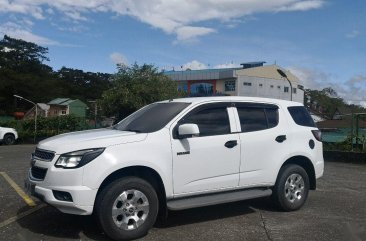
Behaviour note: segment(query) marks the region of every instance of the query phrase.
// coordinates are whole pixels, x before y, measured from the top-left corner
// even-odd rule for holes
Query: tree
[[[347,108],[351,109],[354,113],[358,112],[362,112],[365,110],[363,107],[356,105],[350,105],[346,103],[343,99],[338,96],[335,90],[330,87],[327,87],[320,91],[318,90],[314,90],[306,89],[305,91],[305,95],[309,97],[311,101],[310,105],[312,109],[317,110],[321,109],[323,114],[324,114],[330,118],[331,117],[332,117],[337,108]]]
[[[104,91],[111,87],[110,74],[102,73],[85,72],[81,70],[63,67],[56,73],[61,85],[64,92],[64,96],[72,98],[77,98],[84,101],[93,100],[99,99]]]
[[[58,93],[58,89],[53,87],[56,81],[51,67],[43,63],[44,61],[48,61],[47,55],[48,49],[26,41],[18,39],[15,39],[5,35],[3,39],[0,42],[0,108],[9,114],[14,111],[14,93],[38,102],[46,100],[50,95]],[[27,104],[23,108],[28,109],[31,107]]]
[[[47,55],[49,49],[33,43],[18,39],[15,39],[5,35],[0,42],[0,110],[2,115],[7,114],[9,115],[16,110],[22,111],[26,111],[31,108],[30,104],[23,101],[17,101],[15,107],[13,94],[22,96],[35,102],[48,102],[53,99],[58,97],[77,98],[83,101],[99,99],[104,91],[110,88],[111,84],[109,80],[110,74],[101,73],[85,72],[81,70],[63,67],[57,72],[43,62],[49,61]]]
[[[172,81],[169,77],[158,71],[158,69],[152,65],[145,64],[141,66],[135,63],[133,66],[117,65],[118,71],[111,79],[113,87],[102,94],[101,105],[106,115],[117,115],[118,119],[121,119],[134,111],[150,103],[162,100],[180,97],[184,94],[178,91],[176,82]]]

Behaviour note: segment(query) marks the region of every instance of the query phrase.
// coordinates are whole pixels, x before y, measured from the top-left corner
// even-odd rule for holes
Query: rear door
[[[277,174],[274,170],[276,170],[278,163],[284,160],[290,146],[287,139],[288,138],[286,129],[287,124],[281,117],[282,113],[278,106],[273,104],[235,103],[240,123],[241,160],[240,169],[240,179],[239,186],[258,186],[272,184],[275,182]]]

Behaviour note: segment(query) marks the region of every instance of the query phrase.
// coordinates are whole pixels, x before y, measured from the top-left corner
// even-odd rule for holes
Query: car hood
[[[77,150],[81,150],[91,148],[108,147],[108,146],[142,141],[146,138],[147,134],[145,133],[139,133],[126,131],[122,131],[111,129],[98,129],[94,130],[91,130],[75,132],[68,133],[59,135],[46,139],[42,141],[38,144],[38,148],[53,151],[57,153],[55,154],[60,154]]]

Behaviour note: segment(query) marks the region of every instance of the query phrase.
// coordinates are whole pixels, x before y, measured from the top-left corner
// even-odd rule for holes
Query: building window
[[[259,87],[263,87],[263,83],[262,85],[260,82]]]
[[[185,92],[189,91],[188,90],[188,86],[185,82],[184,84],[179,84],[178,87],[178,91]]]
[[[276,87],[279,89],[282,87],[280,86]]]
[[[243,82],[243,85],[246,86],[252,86],[252,83],[250,82]]]
[[[191,96],[208,96],[214,94],[214,85],[210,83],[195,83],[190,86],[190,92]]]
[[[269,86],[272,88],[275,86],[271,85]]]
[[[235,81],[225,81],[225,91],[235,91]]]
[[[295,88],[293,88],[293,93],[296,94],[297,89]]]
[[[61,113],[62,115],[66,115],[66,110],[62,110]]]
[[[289,87],[284,87],[284,92],[287,93],[289,92]]]

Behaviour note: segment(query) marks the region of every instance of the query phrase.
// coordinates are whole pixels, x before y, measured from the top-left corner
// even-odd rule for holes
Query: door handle
[[[275,140],[280,143],[284,142],[287,138],[286,139],[286,135],[281,135],[277,136]]]
[[[229,140],[231,141],[227,141],[225,144],[225,147],[229,148],[233,148],[234,147],[238,144],[237,141],[238,140]]]

